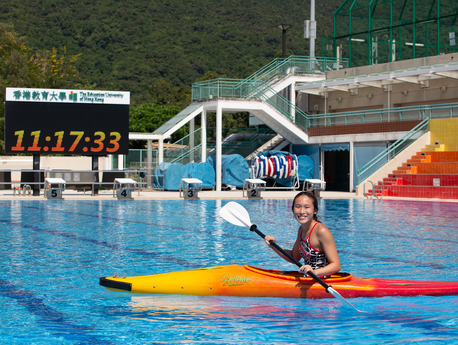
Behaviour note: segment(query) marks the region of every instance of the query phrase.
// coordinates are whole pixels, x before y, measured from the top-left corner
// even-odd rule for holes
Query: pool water
[[[280,258],[268,248],[260,237],[244,228],[231,225],[218,216],[218,211],[230,200],[98,201],[0,201],[0,246],[1,250],[0,303],[1,321],[0,344],[134,344],[152,343],[259,344],[401,344],[410,343],[447,344],[458,343],[458,296],[440,297],[411,297],[358,298],[348,300],[364,313],[353,312],[334,298],[317,300],[160,295],[139,295],[109,291],[98,285],[99,277],[112,275],[125,276],[144,275],[226,264],[247,264],[265,268],[291,270],[296,268]],[[428,280],[458,280],[458,203],[379,200],[319,200],[319,219],[333,231],[343,270],[357,276]],[[252,222],[264,233],[274,235],[281,246],[291,248],[299,226],[291,215],[291,200],[238,200],[248,210]]]

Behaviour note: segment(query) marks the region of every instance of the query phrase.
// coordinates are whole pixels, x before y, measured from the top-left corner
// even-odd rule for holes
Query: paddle
[[[246,209],[241,205],[235,202],[229,202],[222,208],[219,213],[222,218],[231,223],[238,226],[241,226],[250,228],[250,231],[253,231],[263,238],[265,238],[265,236],[261,231],[257,229],[257,226],[251,223],[249,215]],[[327,292],[332,294],[336,298],[340,300],[343,304],[359,312],[358,310],[329,285],[327,284],[315,274],[310,271],[306,273],[324,287]],[[298,266],[298,267],[302,267],[302,264],[286,252],[279,246],[274,242],[269,243],[280,252],[292,262]]]

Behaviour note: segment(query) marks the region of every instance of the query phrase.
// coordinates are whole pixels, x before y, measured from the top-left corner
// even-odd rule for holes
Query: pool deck
[[[132,194],[133,200],[185,200],[178,191],[167,191],[143,190],[139,192],[135,190]],[[65,190],[63,193],[63,200],[116,200],[111,190],[101,190],[98,195],[92,196],[90,192],[79,192],[72,190]],[[219,192],[208,190],[198,192],[199,199],[215,200],[220,199],[234,200],[241,199],[248,199],[242,190],[223,191]],[[44,195],[42,190],[39,196],[25,195],[13,195],[13,190],[0,190],[0,200],[47,200]],[[261,192],[261,199],[293,199],[296,194],[300,192],[299,190],[295,191],[267,190]],[[370,200],[364,197],[358,196],[353,192],[341,192],[323,191],[319,194],[321,199],[355,199]],[[383,200],[403,200],[422,201],[445,202],[451,202],[458,203],[458,199],[427,199],[411,198],[389,197],[383,197]]]

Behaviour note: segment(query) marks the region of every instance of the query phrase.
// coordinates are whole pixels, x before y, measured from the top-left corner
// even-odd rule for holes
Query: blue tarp
[[[192,163],[186,165],[187,168],[190,164],[194,164],[193,169],[188,177],[192,178],[196,178],[202,181],[202,187],[205,188],[213,188],[215,184],[215,170],[210,163],[206,162],[203,162],[198,164]]]
[[[213,188],[215,184],[215,169],[207,162],[197,164],[193,162],[188,164],[185,166],[180,163],[162,163],[155,170],[154,174],[153,187],[158,189],[162,189],[172,191],[179,191],[181,180],[183,178],[196,178],[202,181],[202,188]]]
[[[153,187],[155,188],[174,191],[178,191],[180,187],[181,179],[188,177],[185,166],[181,163],[162,163],[155,169]]]
[[[197,163],[193,162],[191,162],[185,165],[186,174],[186,177],[191,177],[192,172],[194,171],[197,165]]]
[[[313,178],[314,166],[313,160],[308,156],[306,155],[302,155],[297,157],[298,159],[298,169],[299,181],[303,181],[306,179],[311,179]]]
[[[292,153],[296,154],[298,156],[302,155],[306,155],[310,158],[312,159],[314,168],[313,173],[313,179],[319,179],[320,177],[320,171],[319,167],[320,155],[319,145],[317,144],[315,145],[297,145],[293,146],[292,151]]]
[[[230,155],[222,155],[222,184],[233,186],[239,188],[243,188],[244,180],[249,178],[249,167],[245,159],[241,155],[237,154]],[[206,161],[216,170],[216,156],[211,156]]]

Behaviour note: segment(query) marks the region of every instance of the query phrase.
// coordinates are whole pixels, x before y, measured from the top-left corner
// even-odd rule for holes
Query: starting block
[[[316,197],[320,197],[320,191],[325,190],[326,186],[326,182],[322,180],[318,179],[306,179],[304,182],[303,187],[303,191],[313,192]]]
[[[179,195],[180,197],[184,197],[186,199],[198,199],[198,192],[202,190],[202,181],[196,178],[185,178],[181,180],[180,185]]]
[[[44,193],[46,198],[49,199],[62,199],[62,191],[65,190],[66,185],[66,181],[61,178],[46,178],[45,181],[45,189]]]
[[[136,190],[137,183],[135,180],[128,178],[115,178],[113,188],[113,197],[117,196],[117,199],[132,199],[132,191]]]
[[[247,196],[249,199],[254,198],[261,198],[261,191],[266,190],[266,181],[259,179],[245,179],[243,187],[243,197]]]

